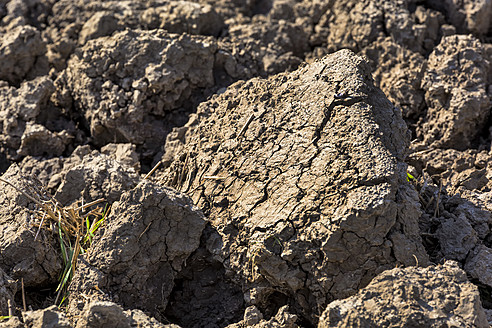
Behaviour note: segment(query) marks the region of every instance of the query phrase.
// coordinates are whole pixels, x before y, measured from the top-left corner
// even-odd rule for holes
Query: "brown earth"
[[[486,327],[492,324],[492,119],[492,5],[490,1],[372,0],[202,0],[186,1],[0,0],[0,175],[11,184],[0,182],[0,317],[0,327],[408,327]],[[103,198],[113,208],[85,253],[80,255],[63,304],[53,307],[64,264],[55,220],[38,229],[42,204],[47,204],[52,196],[65,208]],[[159,168],[144,180],[145,175],[159,162]]]

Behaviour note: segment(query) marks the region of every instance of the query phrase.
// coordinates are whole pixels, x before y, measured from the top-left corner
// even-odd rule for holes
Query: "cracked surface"
[[[169,188],[161,187],[151,183],[143,182],[133,190],[124,193],[119,201],[114,204],[111,214],[108,218],[108,224],[100,238],[93,244],[89,253],[78,262],[78,268],[70,287],[73,297],[70,301],[70,307],[75,311],[81,311],[85,301],[81,294],[90,295],[96,299],[111,300],[131,309],[138,308],[149,312],[159,320],[167,304],[169,296],[174,285],[174,279],[183,266],[189,255],[198,248],[201,234],[205,224],[203,214],[193,206],[188,197]]]
[[[184,129],[183,139],[187,143],[162,176],[163,182],[189,193],[195,202],[206,211],[223,238],[222,256],[226,267],[235,272],[245,289],[262,290],[251,303],[260,303],[275,291],[284,293],[295,300],[297,310],[310,314],[309,320],[316,321],[315,317],[330,300],[350,296],[379,272],[399,262],[407,264],[416,262],[407,251],[409,246],[422,264],[427,260],[415,229],[418,210],[400,216],[401,207],[415,205],[415,201],[404,188],[405,166],[401,163],[408,140],[407,131],[400,114],[372,83],[367,63],[348,50],[343,50],[289,74],[281,74],[268,80],[256,79],[234,85],[222,95],[201,105],[197,114]],[[406,225],[412,232],[405,236],[400,231]],[[395,249],[404,245],[405,250]]]

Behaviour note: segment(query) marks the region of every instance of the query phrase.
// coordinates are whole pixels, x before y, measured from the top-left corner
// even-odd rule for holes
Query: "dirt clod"
[[[86,302],[81,293],[97,299],[114,301],[130,308],[138,308],[149,312],[158,318],[162,318],[162,313],[165,309],[177,274],[183,267],[186,260],[198,247],[201,234],[205,224],[203,214],[195,208],[186,196],[175,191],[143,181],[139,186],[123,194],[120,200],[113,205],[111,218],[102,236],[93,245],[90,252],[80,261],[70,289],[71,295],[80,295],[71,299],[70,306],[74,311]]]
[[[481,305],[477,288],[467,281],[466,274],[459,268],[455,262],[449,261],[443,265],[420,268],[411,267],[403,269],[398,268],[384,272],[378,276],[365,288],[359,291],[357,295],[346,299],[332,302],[327,308],[320,320],[319,328],[332,327],[363,327],[370,326],[403,327],[407,326],[436,327],[450,325],[462,327],[489,327]],[[420,283],[421,279],[425,279],[425,283]]]
[[[0,70],[0,80],[6,80],[12,85],[18,85],[30,74],[36,75],[35,69],[37,64],[42,64],[41,56],[45,54],[46,50],[46,46],[42,39],[39,31],[33,27],[28,25],[14,27],[8,34],[1,35],[0,40],[0,61],[2,64]],[[44,74],[48,73],[45,70]]]
[[[52,306],[44,309],[33,311],[27,311],[23,313],[23,320],[26,327],[50,327],[71,328],[70,323],[64,314],[58,310],[57,306]]]
[[[471,36],[461,36],[455,35],[444,38],[429,57],[427,69],[422,82],[422,87],[425,91],[425,100],[428,106],[426,122],[422,124],[421,129],[417,129],[417,133],[422,136],[425,143],[437,148],[453,148],[461,150],[468,148],[480,132],[487,120],[490,110],[490,102],[487,92],[487,71],[488,63],[484,57],[483,47],[477,39]]]
[[[0,200],[0,224],[2,233],[0,239],[0,267],[15,280],[23,278],[26,287],[44,287],[56,283],[62,266],[62,260],[56,247],[59,247],[55,241],[56,235],[41,229],[36,239],[37,230],[34,221],[33,214],[38,206],[23,194],[1,181]],[[17,165],[12,165],[1,177],[13,183],[19,188],[23,189],[26,193],[41,196],[45,194],[39,181],[32,177],[22,175]]]
[[[369,66],[361,58],[347,50],[338,52],[290,74],[279,75],[269,79],[238,83],[221,96],[201,105],[196,118],[191,119],[183,136],[187,143],[181,151],[167,150],[178,154],[165,173],[162,181],[189,194],[198,205],[204,208],[223,239],[221,254],[228,269],[236,273],[244,289],[257,294],[249,302],[254,305],[268,304],[269,296],[277,294],[282,299],[294,299],[293,306],[306,313],[314,323],[316,309],[322,309],[331,299],[347,297],[369,281],[382,268],[396,263],[415,264],[414,254],[422,264],[428,260],[419,239],[417,226],[418,210],[416,196],[405,184],[405,166],[402,162],[408,137],[401,115],[373,85],[369,75]],[[338,187],[343,193],[331,192]]]

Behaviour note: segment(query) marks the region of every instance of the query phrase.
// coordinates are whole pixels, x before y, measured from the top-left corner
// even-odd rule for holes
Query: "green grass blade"
[[[64,264],[65,266],[67,263],[68,257],[67,259],[67,254],[63,239],[61,226],[59,222],[58,224],[58,228],[60,243],[61,250]]]
[[[99,220],[97,221],[93,228],[90,232],[93,233],[99,228],[104,221],[105,217],[104,216]]]
[[[58,291],[63,288],[65,283],[69,276],[72,269],[72,264],[71,266],[73,255],[73,249],[69,249],[69,259],[67,263],[65,264],[65,268],[61,277],[60,282],[56,290],[57,291]]]
[[[61,307],[61,306],[68,297],[69,295],[68,291],[63,297],[59,305],[57,306]]]
[[[63,279],[58,286],[56,290],[57,291],[62,290],[65,286],[65,285],[68,280],[70,276],[72,271],[72,267],[70,265],[69,269],[64,276]]]

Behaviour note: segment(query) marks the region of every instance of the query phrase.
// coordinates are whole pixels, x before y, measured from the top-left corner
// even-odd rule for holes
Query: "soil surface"
[[[190,1],[0,0],[0,327],[435,327],[490,327],[492,320],[492,1],[372,0],[196,0]],[[108,209],[103,224],[85,242],[62,291],[57,290],[69,262],[63,241],[77,248],[79,235],[74,232],[71,241],[62,238],[61,219],[49,211],[61,207],[88,218],[98,205],[84,206],[101,198]]]

